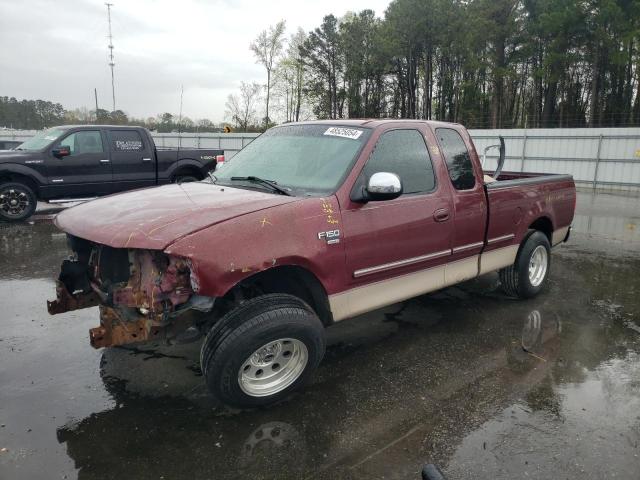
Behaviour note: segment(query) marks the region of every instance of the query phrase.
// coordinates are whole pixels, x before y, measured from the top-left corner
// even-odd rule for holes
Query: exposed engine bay
[[[100,307],[100,326],[90,329],[90,343],[96,348],[156,340],[188,341],[199,337],[202,324],[206,322],[206,314],[213,309],[215,298],[198,296],[198,283],[187,259],[166,255],[163,251],[113,248],[68,235],[68,243],[74,254],[63,262],[56,286],[57,299],[48,303],[49,314],[56,314],[96,306]]]

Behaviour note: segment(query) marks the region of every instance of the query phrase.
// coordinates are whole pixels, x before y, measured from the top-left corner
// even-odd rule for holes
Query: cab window
[[[389,172],[397,174],[401,179],[403,187],[403,195],[425,193],[433,191],[435,187],[435,174],[429,153],[423,136],[419,131],[411,129],[390,130],[381,135],[363,171],[366,183],[371,175],[377,172]]]
[[[458,190],[463,190],[472,189],[475,185],[475,177],[473,167],[468,150],[460,134],[455,130],[448,128],[437,128],[436,135],[442,148],[451,181],[454,187]]]
[[[78,131],[69,135],[59,142],[58,146],[68,146],[72,156],[75,155],[95,153],[103,153],[104,151],[101,133],[98,131]]]

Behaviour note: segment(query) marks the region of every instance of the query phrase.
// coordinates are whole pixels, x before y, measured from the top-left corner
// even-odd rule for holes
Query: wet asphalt
[[[205,390],[198,364],[199,345],[130,347],[95,350],[88,345],[88,329],[99,322],[96,308],[50,317],[45,302],[54,296],[54,282],[60,262],[67,254],[65,237],[50,223],[53,213],[42,210],[31,224],[0,226],[0,479],[304,479],[309,478],[344,479],[419,479],[423,463],[436,463],[450,479],[640,479],[640,197],[580,192],[572,237],[568,243],[554,250],[549,288],[534,300],[512,301],[500,292],[496,274],[377,311],[330,327],[328,353],[308,388],[270,409],[239,411],[221,407]]]

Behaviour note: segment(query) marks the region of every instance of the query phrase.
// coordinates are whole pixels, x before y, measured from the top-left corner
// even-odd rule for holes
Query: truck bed
[[[485,183],[489,213],[487,232],[487,251],[497,247],[492,244],[491,239],[503,239],[515,246],[519,245],[527,233],[531,220],[539,218],[540,228],[550,233],[550,242],[553,246],[564,240],[568,234],[569,226],[572,221],[576,198],[574,181],[572,175],[525,172],[502,172],[497,181]],[[484,172],[489,176],[494,172]]]
[[[497,181],[489,183],[486,185],[488,189],[493,189],[514,186],[528,185],[552,182],[573,181],[572,176],[567,174],[555,174],[528,172],[508,172],[502,171]],[[485,175],[493,176],[494,171],[484,171]]]

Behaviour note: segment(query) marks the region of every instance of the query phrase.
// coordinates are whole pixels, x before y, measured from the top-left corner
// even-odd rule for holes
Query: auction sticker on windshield
[[[340,127],[329,127],[324,133],[324,135],[335,136],[353,139],[358,139],[364,131],[360,130]]]

